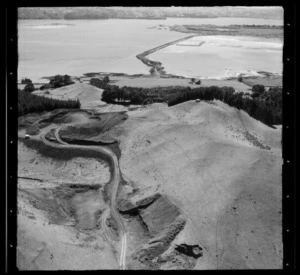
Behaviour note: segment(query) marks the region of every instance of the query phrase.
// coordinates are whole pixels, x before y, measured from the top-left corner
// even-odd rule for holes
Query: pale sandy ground
[[[124,178],[135,183],[137,187],[153,192],[157,190],[169,196],[184,213],[188,221],[187,225],[177,238],[175,243],[199,244],[204,250],[204,256],[198,259],[195,269],[221,269],[282,268],[281,205],[281,129],[272,129],[253,119],[242,111],[240,112],[220,102],[212,104],[189,101],[169,108],[162,104],[154,104],[146,109],[129,112],[129,119],[115,129],[119,133],[123,131],[123,135],[119,136],[122,153],[120,165]],[[264,150],[253,146],[242,133],[244,127],[262,143],[271,147],[271,150]]]
[[[182,232],[176,237],[173,246],[177,243],[198,244],[204,249],[204,255],[198,259],[195,269],[230,269],[267,268],[282,268],[281,204],[281,128],[273,129],[255,120],[242,111],[238,111],[218,101],[212,103],[188,101],[172,107],[162,104],[155,104],[128,112],[129,118],[123,123],[110,130],[120,142],[121,151],[120,168],[125,180],[132,182],[147,195],[157,191],[168,196],[183,212],[187,220],[187,224]],[[77,243],[76,233],[72,227],[47,224],[47,219],[41,211],[34,208],[19,194],[18,236],[19,266],[23,269],[92,269],[118,268],[110,247],[103,240],[101,234],[94,236],[93,242],[86,242],[84,238],[91,237],[82,235]],[[35,183],[37,187],[52,183],[57,176],[50,162],[43,164],[39,171],[33,160],[44,162],[19,145],[19,155],[26,154],[20,158],[19,173],[27,172],[42,174],[43,167],[49,166],[49,180],[44,183],[19,181],[20,186],[32,188]],[[86,101],[84,106],[97,106],[104,103],[92,102],[97,97],[101,98],[101,90],[85,84],[74,84],[67,87],[50,91],[58,97],[79,95]],[[78,162],[85,162],[77,159],[57,169],[65,180],[72,176],[72,171],[78,173]],[[256,147],[248,141],[243,133],[245,128],[263,144],[270,146],[272,150],[267,150]],[[86,170],[90,168],[90,176],[96,177],[95,160],[86,160]],[[116,108],[109,106],[96,108],[100,111]],[[106,168],[97,163],[106,176]],[[30,218],[30,211],[35,218]]]

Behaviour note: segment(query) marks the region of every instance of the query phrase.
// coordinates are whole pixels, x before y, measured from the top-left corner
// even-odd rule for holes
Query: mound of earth
[[[69,125],[60,130],[59,134],[60,134],[61,139],[69,143],[75,143],[77,144],[82,142],[97,143],[103,144],[116,142],[116,140],[112,138],[108,135],[104,135],[103,133],[120,123],[127,119],[128,115],[124,112],[113,112],[109,113],[103,113],[95,115],[91,118],[90,118],[89,122],[79,123]]]
[[[93,116],[93,112],[88,110],[68,109],[57,109],[49,112],[35,113],[30,113],[24,116],[18,117],[18,130],[25,130],[27,134],[32,135],[37,135],[41,133],[41,129],[47,128],[61,124],[80,123],[85,123],[89,122],[91,117]]]
[[[35,114],[29,114],[23,117],[20,117],[18,122],[19,126],[19,133],[23,132],[32,136],[40,137],[44,132],[48,141],[58,142],[55,135],[55,129],[57,129],[59,125],[64,126],[59,132],[60,138],[70,144],[77,144],[104,145],[117,143],[117,139],[111,137],[111,135],[106,131],[121,123],[129,117],[124,111],[119,112],[99,113],[93,110],[71,110],[59,109],[51,112],[42,113],[38,116]],[[117,147],[111,149],[118,151]]]
[[[135,204],[131,203],[125,203],[124,199],[118,207],[124,210],[120,213],[129,214],[131,221],[134,217],[140,224],[144,234],[140,236],[139,245],[134,249],[133,256],[134,264],[142,265],[145,268],[157,269],[163,264],[163,260],[159,263],[157,262],[162,256],[162,254],[168,250],[171,244],[176,237],[183,229],[186,222],[180,211],[166,196],[157,193],[153,195],[139,200]],[[135,231],[137,229],[135,225]],[[137,230],[141,231],[141,229]]]
[[[151,188],[168,197],[180,210],[187,223],[172,243],[177,244],[187,243],[200,245],[203,250],[203,256],[197,259],[193,269],[229,269],[282,268],[281,207],[281,171],[282,165],[281,142],[281,127],[273,129],[254,119],[244,112],[231,107],[219,101],[203,102],[188,101],[168,108],[165,104],[153,104],[147,108],[135,110],[129,113],[129,118],[122,124],[115,127],[111,134],[117,131],[121,150],[120,167],[124,178],[140,189]],[[148,212],[159,199],[146,208],[141,210],[141,217],[153,232],[157,232],[154,226],[160,226],[164,218],[171,219],[172,215],[165,216],[160,211],[155,215]]]
[[[79,110],[77,109],[73,110],[59,109],[54,111],[47,113],[38,121],[41,126],[43,126],[52,123],[57,124],[61,124],[80,123],[89,122],[90,118],[92,115],[91,111],[85,110]]]
[[[161,196],[156,200],[148,207],[139,211],[140,215],[146,225],[148,230],[152,236],[156,235],[160,232],[166,227],[170,224],[173,223],[180,214],[180,212],[178,208],[173,204],[165,197]]]

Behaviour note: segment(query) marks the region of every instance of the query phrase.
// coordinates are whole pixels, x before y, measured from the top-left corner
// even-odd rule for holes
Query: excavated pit
[[[132,220],[134,220],[139,223],[144,232],[143,237],[145,237],[138,242],[143,245],[133,253],[132,258],[137,261],[145,267],[152,269],[157,269],[160,265],[164,264],[164,260],[161,257],[169,248],[172,242],[185,226],[186,222],[179,208],[175,205],[165,196],[158,193],[152,195],[135,201],[123,199],[119,200],[118,208],[120,213]],[[177,257],[181,257],[179,253]]]

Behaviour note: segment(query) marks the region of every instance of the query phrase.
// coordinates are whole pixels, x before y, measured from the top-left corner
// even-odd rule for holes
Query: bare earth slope
[[[246,114],[219,101],[203,102],[188,101],[171,107],[159,103],[133,109],[127,112],[128,118],[104,132],[119,143],[121,152],[119,163],[122,177],[126,182],[120,182],[119,198],[134,205],[143,205],[135,214],[121,213],[124,217],[127,239],[125,260],[127,269],[273,269],[282,267],[281,204],[281,172],[282,168],[281,143],[281,128],[270,128]],[[68,154],[64,149],[43,148],[46,155],[42,156],[34,149],[42,146],[39,133],[25,142],[33,144],[29,147],[20,142],[18,149],[18,246],[17,251],[18,267],[23,270],[40,269],[118,269],[118,247],[111,247],[104,234],[106,226],[114,228],[114,223],[104,224],[109,209],[103,193],[111,175],[107,164],[90,153],[75,152]],[[51,124],[40,130],[44,133],[67,123],[89,123],[90,117],[83,110],[55,117]],[[126,203],[117,207],[123,210],[131,206]],[[110,105],[95,111],[109,110]],[[187,249],[193,249],[191,256],[187,255]],[[121,122],[122,115],[116,121]],[[18,133],[24,135],[24,129]],[[53,154],[59,155],[54,160]]]
[[[184,229],[176,238],[174,242],[178,244],[185,243],[193,245],[200,245],[203,249],[203,257],[198,259],[195,269],[221,269],[282,268],[281,205],[281,129],[272,129],[255,120],[242,111],[238,111],[218,101],[211,103],[190,101],[169,108],[162,104],[154,104],[145,109],[129,112],[129,119],[112,130],[117,132],[122,152],[120,167],[126,181],[134,182],[138,188],[152,192],[157,191],[168,196],[185,215],[187,223]]]

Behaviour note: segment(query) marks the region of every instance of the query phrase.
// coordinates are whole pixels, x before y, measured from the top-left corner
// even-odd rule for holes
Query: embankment
[[[156,61],[152,61],[145,57],[148,55],[154,52],[162,49],[166,47],[177,43],[191,38],[195,36],[196,35],[192,35],[187,37],[186,37],[170,42],[151,49],[140,54],[136,56],[139,59],[146,65],[150,67],[151,67],[150,72],[152,74],[158,73],[159,74],[165,74],[164,67],[163,67],[161,62]]]

